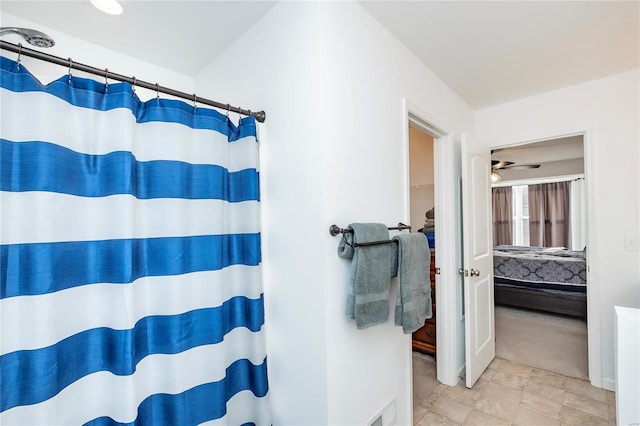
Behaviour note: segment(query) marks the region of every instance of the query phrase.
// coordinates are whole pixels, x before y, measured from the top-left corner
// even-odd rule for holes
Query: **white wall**
[[[600,328],[601,376],[593,380],[609,389],[614,389],[614,305],[640,308],[640,252],[625,250],[625,237],[640,237],[640,145],[639,116],[640,70],[635,70],[559,90],[477,111],[476,116],[477,141],[488,148],[508,145],[519,142],[563,135],[577,131],[587,131],[586,149],[593,160],[590,200],[594,213],[589,219],[593,233],[589,239],[590,291],[599,308],[600,316],[596,318],[590,317],[589,322]]]
[[[402,97],[406,97],[439,120],[439,126],[458,131],[471,129],[471,110],[355,2],[281,2],[196,78],[197,92],[214,93],[216,98],[229,98],[245,107],[266,109],[267,119],[261,133],[264,260],[269,370],[274,424],[290,425],[319,424],[344,425],[365,424],[395,397],[397,404],[397,424],[411,424],[411,360],[410,337],[393,325],[392,316],[386,324],[359,331],[344,315],[350,263],[336,256],[338,238],[329,236],[328,226],[370,221],[391,224],[407,220],[408,175],[403,137],[407,124],[403,118]]]
[[[52,48],[42,49],[31,46],[20,36],[13,34],[3,35],[2,40],[16,44],[21,43],[25,47],[63,58],[70,58],[74,61],[101,69],[108,68],[111,72],[129,76],[134,76],[139,80],[154,83],[188,93],[193,93],[194,85],[194,78],[140,60],[134,57],[124,55],[114,50],[107,49],[66,34],[0,11],[0,22],[3,27],[23,27],[36,29],[45,33],[55,40],[55,44]],[[23,55],[20,62],[45,85],[67,73],[69,68],[30,58]],[[137,94],[143,101],[155,97],[155,92],[137,88]],[[72,70],[74,76],[88,77],[101,81],[100,77]],[[15,61],[18,55],[2,49],[2,55]]]
[[[323,3],[322,41],[325,51],[323,64],[326,77],[324,108],[329,114],[326,121],[318,123],[326,129],[325,171],[325,212],[324,223],[319,224],[320,232],[331,222],[342,224],[357,221],[372,221],[392,224],[408,219],[407,203],[408,173],[403,136],[407,125],[403,118],[402,98],[407,97],[440,121],[440,125],[451,131],[471,130],[471,111],[453,92],[357,4],[348,2]],[[329,424],[362,424],[392,399],[397,397],[398,424],[411,424],[411,356],[410,335],[404,335],[390,320],[386,325],[358,332],[352,323],[344,318],[345,285],[349,275],[349,264],[335,257],[336,240],[327,237],[325,246],[327,271]]]
[[[317,99],[320,86],[319,29],[317,5],[310,3],[286,3],[277,5],[221,56],[218,61],[198,75],[196,79],[198,92],[213,93],[220,99],[233,99],[236,105],[266,111],[266,124],[260,128],[261,178],[261,194],[263,218],[263,254],[267,347],[271,401],[273,409],[273,423],[281,425],[328,424],[327,375],[326,274],[324,259],[329,224],[323,222],[323,139],[318,124],[320,112]]]

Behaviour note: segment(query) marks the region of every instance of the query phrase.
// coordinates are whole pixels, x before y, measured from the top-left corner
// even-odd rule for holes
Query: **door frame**
[[[411,121],[416,120],[414,124],[433,136],[436,149],[434,156],[435,204],[448,205],[455,194],[442,193],[445,185],[458,185],[453,174],[447,174],[445,165],[449,165],[453,162],[454,138],[450,127],[424,110],[416,104],[404,97],[402,112],[405,178],[404,186],[405,208],[405,219],[409,219],[409,160],[408,155],[409,139],[408,128]],[[597,138],[597,129],[592,125],[576,128],[548,130],[542,133],[524,134],[516,140],[512,138],[500,141],[494,141],[485,148],[489,149],[578,135],[583,135],[585,166],[587,224],[586,247],[599,247],[599,242],[594,219],[598,216],[598,206],[595,200],[595,185],[598,179],[598,165],[595,157]],[[455,364],[458,357],[457,351],[464,348],[457,348],[456,309],[455,279],[445,279],[446,274],[436,279],[436,305],[440,307],[436,324],[436,346],[440,354],[437,366],[437,380],[445,384],[455,386],[459,373]],[[616,383],[603,383],[602,372],[601,324],[600,289],[598,284],[602,278],[601,267],[595,260],[594,250],[587,250],[587,280],[590,284],[587,293],[587,314],[590,319],[587,323],[589,379],[593,386],[613,390]],[[447,250],[449,243],[442,241],[443,232],[455,235],[455,228],[448,224],[444,229],[442,221],[453,220],[453,214],[436,220],[436,245],[445,251],[438,250],[438,262],[442,272],[453,264],[451,271],[456,271],[456,256],[453,248]],[[446,259],[451,265],[441,263]]]
[[[457,363],[458,358],[457,301],[457,279],[456,250],[459,246],[455,220],[456,215],[450,213],[456,209],[456,191],[447,191],[446,188],[456,188],[458,184],[453,170],[454,156],[454,136],[447,125],[404,97],[403,103],[404,180],[405,217],[408,221],[410,213],[409,132],[410,125],[415,127],[434,138],[434,205],[440,206],[436,211],[435,243],[438,248],[437,265],[441,272],[436,277],[436,302],[437,310],[436,333],[436,344],[438,359],[436,366],[436,377],[439,382],[452,386],[457,385],[459,373]],[[454,239],[444,239],[443,235],[455,235]],[[411,347],[411,339],[407,342]],[[450,214],[443,215],[443,211]]]
[[[493,143],[488,149],[518,146],[548,140],[581,135],[583,139],[584,165],[586,208],[586,234],[585,239],[587,248],[599,247],[594,218],[598,217],[597,212],[598,207],[594,195],[595,182],[597,182],[597,163],[595,159],[595,129],[591,126],[551,131],[539,134],[525,136],[516,140],[511,139],[506,141]],[[586,257],[587,265],[587,308],[588,370],[590,383],[594,386],[613,390],[615,384],[603,383],[602,376],[601,327],[600,320],[601,311],[599,302],[600,298],[600,265],[594,262],[594,249],[587,249]]]

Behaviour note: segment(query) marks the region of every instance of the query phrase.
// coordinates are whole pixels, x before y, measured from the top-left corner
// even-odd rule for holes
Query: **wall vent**
[[[385,407],[368,422],[368,426],[389,426],[393,425],[396,419],[396,398],[393,398]]]

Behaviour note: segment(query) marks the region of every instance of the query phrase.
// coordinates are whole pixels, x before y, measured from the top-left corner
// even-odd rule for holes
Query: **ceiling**
[[[510,161],[518,165],[529,164],[533,162],[538,163],[579,159],[584,157],[583,137],[580,135],[555,139],[492,150],[492,159],[500,161]]]
[[[591,80],[640,67],[640,1],[630,1],[408,1],[369,1],[360,3],[473,108],[480,108]]]
[[[190,0],[176,1],[154,0],[119,0],[125,12],[118,16],[104,14],[92,6],[89,0],[50,0],[42,1],[20,0],[0,0],[0,10],[15,16],[109,49],[125,54],[188,76],[194,76],[208,65],[275,5],[277,1],[246,1]]]
[[[568,174],[579,174],[584,172],[584,144],[582,135],[572,136],[495,149],[491,150],[491,159],[495,161],[508,161],[514,163],[511,168],[497,170],[504,181],[549,176],[556,176]],[[527,169],[526,165],[539,165],[538,169]]]
[[[640,67],[640,1],[468,1],[383,1],[358,1],[363,8],[383,25],[473,108],[480,108],[629,70]],[[274,6],[276,1],[207,1],[123,0],[124,13],[119,16],[104,15],[93,8],[87,0],[65,1],[21,1],[1,0],[0,10],[6,13],[189,76],[194,76],[212,61]]]

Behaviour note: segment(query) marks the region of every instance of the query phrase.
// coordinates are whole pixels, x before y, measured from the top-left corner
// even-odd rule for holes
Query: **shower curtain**
[[[129,83],[110,84],[66,75],[44,86],[19,63],[1,57],[0,204],[1,403],[0,424],[56,425],[79,424],[113,425],[270,424],[261,269],[258,151],[254,118],[243,118],[236,127],[223,113],[174,100],[156,98],[142,102]]]

